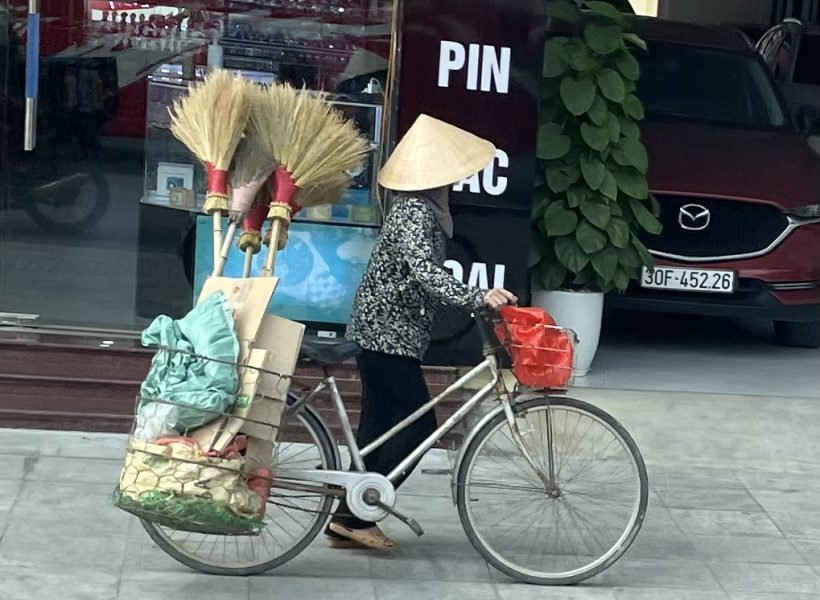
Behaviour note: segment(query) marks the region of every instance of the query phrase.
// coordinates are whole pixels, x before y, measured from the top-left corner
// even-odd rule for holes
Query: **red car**
[[[608,298],[611,307],[732,317],[773,320],[777,341],[787,346],[820,347],[820,157],[808,146],[807,135],[795,127],[769,72],[747,40],[729,28],[708,27],[650,19],[636,19],[636,30],[649,44],[649,52],[640,56],[642,74],[638,93],[648,113],[642,134],[650,156],[650,187],[660,203],[664,230],[660,236],[645,235],[644,241],[658,261],[655,273],[647,273],[624,294]]]

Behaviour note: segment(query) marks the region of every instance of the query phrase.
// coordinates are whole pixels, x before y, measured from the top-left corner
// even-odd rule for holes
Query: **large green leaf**
[[[639,252],[634,244],[629,244],[619,252],[619,263],[629,269],[635,269],[643,265],[640,253]]]
[[[634,45],[643,50],[647,52],[648,48],[646,42],[637,35],[633,33],[628,33],[623,35],[623,40]]]
[[[604,203],[597,199],[592,198],[588,198],[581,202],[580,208],[581,212],[586,219],[597,227],[602,230],[606,230],[611,218],[611,211],[609,205]]]
[[[626,96],[624,81],[621,75],[616,71],[610,68],[605,68],[596,74],[596,81],[603,96],[609,100],[618,103],[623,102]]]
[[[634,82],[640,78],[640,65],[636,58],[632,54],[629,50],[625,50],[618,54],[616,61],[616,65],[621,74],[627,79]]]
[[[583,251],[590,255],[599,251],[607,245],[607,238],[602,232],[586,219],[583,219],[577,227],[575,234],[577,242]]]
[[[621,138],[621,132],[620,123],[616,115],[612,113],[609,113],[607,120],[604,126],[608,133],[609,137],[609,142],[612,144],[617,143]]]
[[[544,160],[552,160],[559,159],[567,155],[571,148],[572,143],[570,137],[563,134],[563,128],[558,123],[548,123],[539,127],[537,142],[537,157]]]
[[[533,221],[536,222],[540,221],[550,201],[549,198],[549,190],[544,186],[538,186],[533,193],[531,215]]]
[[[580,44],[571,52],[569,63],[572,69],[581,72],[587,71],[599,68],[601,65],[601,61],[591,53],[588,47],[584,44]]]
[[[622,104],[625,114],[632,119],[639,121],[643,120],[645,116],[644,107],[638,98],[633,94],[627,95]]]
[[[655,263],[654,258],[649,252],[646,247],[637,237],[633,235],[632,244],[638,255],[640,262],[640,266],[644,266],[648,268],[653,268]]]
[[[620,190],[629,196],[641,200],[647,199],[649,195],[649,191],[646,178],[644,175],[636,172],[618,171],[615,175],[618,186]]]
[[[567,268],[557,260],[548,260],[541,263],[537,270],[537,274],[538,282],[544,290],[554,290],[563,286],[567,276]]]
[[[613,201],[617,200],[618,196],[618,187],[617,182],[613,173],[607,170],[603,183],[600,188],[600,192],[607,198]]]
[[[546,13],[550,16],[560,20],[572,23],[577,23],[581,21],[582,15],[579,8],[575,3],[564,0],[557,0],[546,3]]]
[[[544,45],[544,60],[542,72],[543,77],[550,78],[561,76],[567,71],[568,67],[566,56],[566,47],[568,42],[567,38],[556,37],[548,40]]]
[[[562,103],[557,101],[554,99],[543,100],[539,105],[539,123],[553,123],[559,121],[561,116],[565,115],[565,110],[562,105]]]
[[[585,8],[600,16],[608,18],[621,25],[625,25],[627,23],[623,13],[618,10],[614,5],[608,2],[594,0],[585,3]]]
[[[619,251],[615,248],[611,246],[606,246],[599,252],[593,256],[591,260],[593,267],[603,281],[607,284],[611,283],[613,279],[618,266]]]
[[[634,268],[630,270],[634,272],[630,275],[623,267],[620,267],[615,270],[612,281],[616,289],[622,292],[628,288],[631,277],[637,277],[637,273]]]
[[[607,226],[607,233],[612,244],[618,248],[623,249],[628,247],[630,239],[630,232],[628,224],[621,218],[614,217],[616,218],[611,218]]]
[[[587,112],[593,105],[596,95],[596,90],[595,85],[590,79],[582,79],[578,80],[568,76],[563,79],[561,83],[560,90],[561,98],[567,110],[575,116],[579,116]]]
[[[547,208],[543,217],[543,221],[548,235],[554,237],[571,234],[576,228],[579,220],[576,212],[567,208],[563,202],[553,202]]]
[[[612,149],[611,156],[619,165],[627,167],[635,167],[641,174],[646,174],[648,170],[649,160],[648,153],[645,146],[639,140],[632,138],[624,138],[617,146]]]
[[[625,116],[619,116],[619,120],[622,135],[628,138],[638,140],[641,135],[640,126],[632,119]]]
[[[581,156],[580,163],[581,170],[583,177],[587,184],[593,191],[596,191],[603,185],[607,170],[603,162],[596,157],[590,157],[585,154]]]
[[[623,47],[623,38],[624,36],[622,28],[618,26],[603,26],[592,23],[585,27],[583,36],[585,41],[595,54],[604,55],[608,55],[613,53]]]
[[[571,273],[578,273],[589,264],[590,258],[582,249],[578,244],[573,236],[566,236],[555,239],[555,252],[558,259]]]
[[[640,226],[645,230],[651,234],[656,235],[660,234],[663,228],[661,223],[646,207],[641,201],[630,197],[629,201],[629,205],[633,215]]]
[[[584,289],[595,289],[592,284],[596,281],[596,275],[594,269],[590,268],[590,264],[585,268],[576,274],[572,281],[574,287]]]
[[[603,151],[609,146],[610,142],[609,130],[604,127],[597,127],[589,123],[585,122],[581,124],[580,131],[582,137],[585,143],[591,148],[599,152]]]
[[[601,95],[596,95],[595,101],[587,113],[593,123],[598,126],[602,126],[606,123],[610,113],[605,99]]]
[[[578,208],[585,199],[590,195],[586,188],[579,186],[570,188],[567,192],[567,200],[569,208]]]
[[[547,184],[552,191],[557,194],[564,192],[580,179],[581,173],[579,168],[571,165],[553,165],[546,168],[545,172]]]

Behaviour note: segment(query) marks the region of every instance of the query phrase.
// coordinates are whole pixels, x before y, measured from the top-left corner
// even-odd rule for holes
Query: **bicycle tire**
[[[514,400],[512,408],[517,418],[533,410],[547,407],[547,411],[560,407],[587,414],[605,424],[619,440],[627,451],[637,473],[639,490],[633,516],[619,541],[605,554],[586,568],[577,572],[549,574],[539,573],[506,560],[486,542],[474,521],[470,504],[468,479],[475,465],[476,457],[487,439],[500,428],[508,425],[506,415],[501,410],[477,431],[466,448],[457,473],[456,505],[462,525],[471,543],[487,562],[504,574],[521,582],[540,585],[568,585],[575,584],[599,574],[611,566],[626,553],[641,529],[647,508],[649,487],[645,463],[634,440],[620,423],[606,412],[585,402],[569,398],[541,396],[522,400]]]
[[[300,540],[281,555],[269,560],[257,564],[234,567],[207,563],[176,547],[173,541],[169,539],[157,525],[145,520],[141,520],[144,529],[161,550],[177,561],[195,570],[214,575],[241,576],[257,575],[274,569],[288,562],[303,552],[324,528],[330,516],[334,500],[333,496],[323,496],[312,525],[306,529]],[[333,437],[325,424],[310,407],[304,406],[295,415],[308,430],[320,451],[324,470],[339,470],[338,455]]]

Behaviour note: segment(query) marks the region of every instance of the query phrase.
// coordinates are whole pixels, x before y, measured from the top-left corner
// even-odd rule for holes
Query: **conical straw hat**
[[[419,191],[451,185],[487,167],[494,157],[495,148],[492,143],[459,128],[422,113],[397,146],[379,174],[379,183],[385,188],[398,191]]]

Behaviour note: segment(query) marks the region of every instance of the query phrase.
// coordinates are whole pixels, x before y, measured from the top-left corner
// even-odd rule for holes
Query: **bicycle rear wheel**
[[[467,447],[457,475],[457,507],[462,524],[472,544],[490,564],[512,578],[529,583],[548,585],[568,585],[587,579],[607,569],[626,552],[641,528],[648,501],[648,482],[644,462],[635,443],[623,427],[607,413],[585,402],[564,398],[533,397],[514,403],[513,410],[527,450],[548,482],[540,478],[513,441],[511,428],[503,411],[482,426]]]
[[[323,423],[309,407],[302,407],[297,413],[286,416],[281,425],[281,432],[273,465],[274,480],[267,506],[264,529],[257,536],[222,536],[178,531],[143,520],[142,525],[154,542],[169,556],[191,568],[210,574],[246,576],[266,572],[287,562],[304,550],[324,527],[329,517],[334,498],[321,492],[319,488],[315,491],[296,491],[277,488],[275,474],[277,469],[312,469],[335,470],[339,468],[338,457],[332,437]]]

